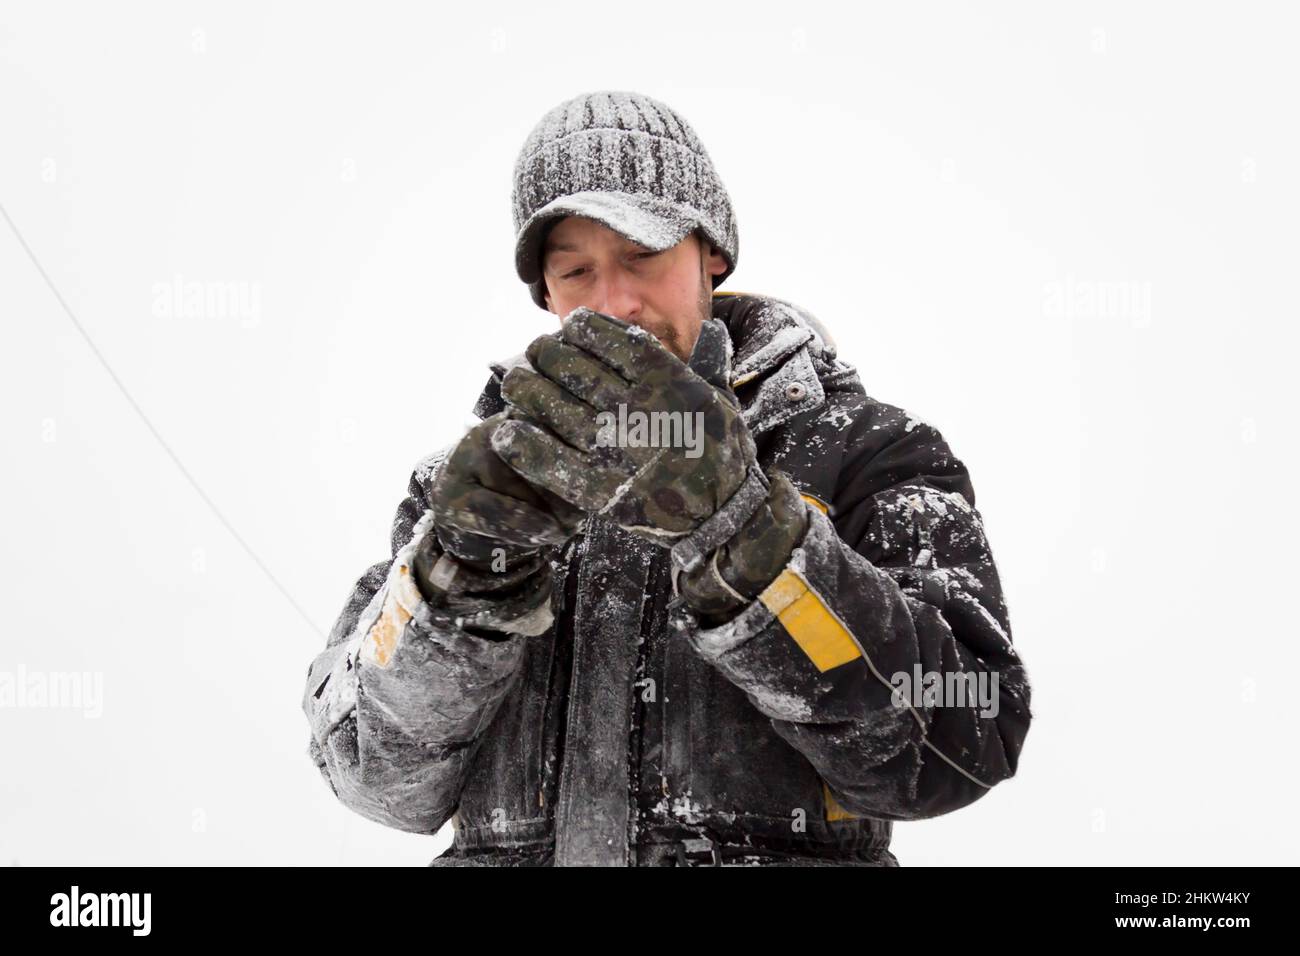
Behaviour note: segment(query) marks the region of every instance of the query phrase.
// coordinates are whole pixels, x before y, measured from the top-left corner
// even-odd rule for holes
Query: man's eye
[[[575,277],[585,271],[584,269],[578,269],[565,274],[561,278],[567,279]]]
[[[646,258],[655,256],[659,254],[658,252],[651,251],[653,252],[646,252],[637,254],[634,258]]]

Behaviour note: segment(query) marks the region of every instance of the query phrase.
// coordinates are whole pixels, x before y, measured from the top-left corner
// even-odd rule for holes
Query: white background
[[[728,188],[740,223],[740,266],[724,287],[797,301],[827,324],[871,393],[934,422],[970,467],[1032,684],[1034,717],[1017,776],[958,813],[896,827],[895,851],[904,864],[1284,863],[1296,861],[1294,705],[1298,637],[1287,597],[1296,539],[1293,354],[1297,341],[1296,27],[1282,4],[899,5],[783,4],[75,4],[3,2],[0,15],[0,203],[109,366],[205,494],[282,587],[280,591],[181,473],[74,326],[7,222],[0,221],[0,422],[3,426],[0,671],[101,673],[102,717],[74,709],[0,708],[0,864],[425,863],[450,840],[383,829],[343,808],[310,763],[300,698],[308,666],[358,574],[387,554],[389,525],[415,460],[460,435],[493,360],[554,327],[512,271],[511,168],[524,136],[550,106],[590,89],[634,89],[669,103],[696,127]],[[173,283],[240,289],[248,311],[169,309]]]

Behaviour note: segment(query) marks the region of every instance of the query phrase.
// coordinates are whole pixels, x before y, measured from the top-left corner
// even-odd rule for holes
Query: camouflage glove
[[[707,560],[680,577],[674,574],[674,588],[691,608],[697,612],[706,626],[715,626],[728,620],[751,603],[781,572],[790,561],[792,551],[802,540],[807,528],[807,509],[797,489],[784,474],[775,471],[771,478],[768,496],[760,507],[733,537],[717,548]]]
[[[492,433],[506,421],[507,411],[489,417],[469,431],[446,458],[428,495],[428,505],[433,514],[433,524],[441,549],[474,570],[503,574],[513,571],[521,565],[536,564],[542,547],[562,543],[573,535],[585,514],[542,488],[532,487],[496,455],[491,446]]]
[[[735,397],[725,386],[719,388],[677,358],[650,333],[611,317],[584,308],[573,311],[558,334],[539,336],[525,352],[533,368],[512,368],[502,382],[502,395],[523,417],[503,423],[493,436],[492,448],[521,475],[588,512],[604,515],[623,528],[671,549],[678,571],[692,571],[747,523],[768,497],[768,482],[756,461],[756,448]],[[713,320],[704,323],[691,362],[705,364],[730,345],[725,326]]]
[[[434,609],[434,616],[450,621],[462,629],[499,641],[507,634],[537,635],[544,632],[553,620],[550,608],[551,576],[541,556],[521,562],[503,573],[476,571],[471,563],[459,560],[444,552],[435,534],[427,534],[414,554],[414,578],[421,595]]]

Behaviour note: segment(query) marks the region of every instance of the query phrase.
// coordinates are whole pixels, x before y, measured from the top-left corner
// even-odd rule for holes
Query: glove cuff
[[[744,481],[736,491],[717,511],[686,537],[674,544],[670,552],[675,569],[689,573],[701,567],[710,553],[735,536],[761,508],[769,494],[768,480],[757,464],[749,464]]]
[[[774,472],[765,498],[736,534],[715,550],[693,570],[680,575],[674,573],[674,586],[691,608],[705,617],[727,619],[756,599],[789,562],[792,551],[804,537],[807,529],[807,507],[794,485],[784,473]]]
[[[461,559],[441,548],[437,536],[430,533],[422,541],[414,559],[416,585],[435,615],[460,628],[477,628],[529,635],[543,633],[552,621],[550,606],[551,584],[550,564],[545,555],[535,552],[516,559],[502,571],[494,572],[489,567]]]
[[[460,564],[486,574],[496,576],[521,566],[534,564],[541,548],[529,548],[505,542],[496,538],[451,527],[435,521],[433,529],[439,549],[457,559]]]

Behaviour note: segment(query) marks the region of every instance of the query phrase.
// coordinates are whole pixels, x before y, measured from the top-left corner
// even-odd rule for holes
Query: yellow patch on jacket
[[[844,624],[798,571],[788,567],[759,595],[760,600],[778,620],[821,673],[861,657],[861,651]]]

